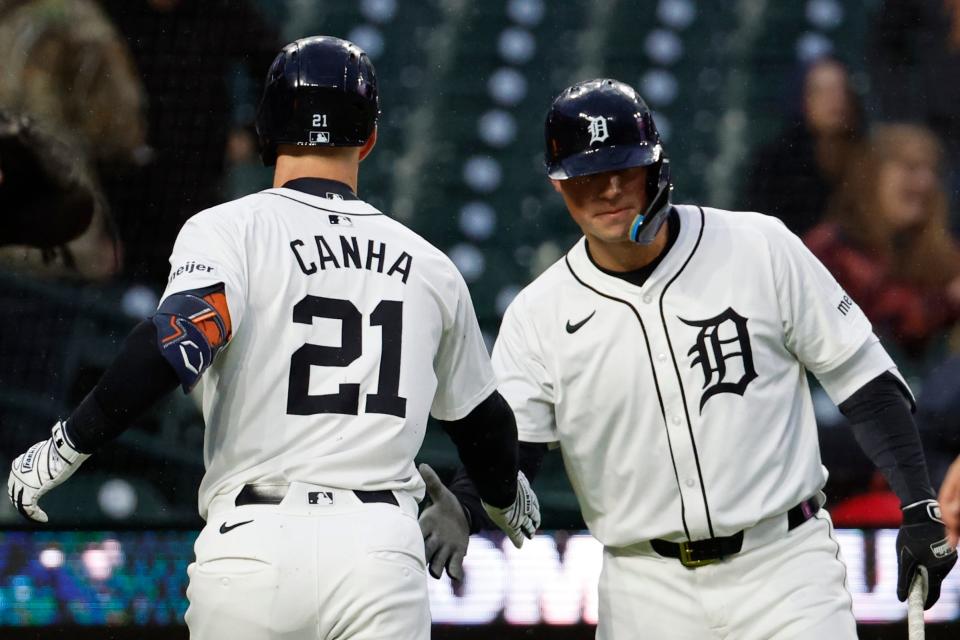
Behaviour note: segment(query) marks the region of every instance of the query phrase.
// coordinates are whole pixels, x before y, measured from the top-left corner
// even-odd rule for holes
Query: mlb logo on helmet
[[[309,142],[312,144],[329,143],[330,139],[330,134],[326,131],[309,131]]]

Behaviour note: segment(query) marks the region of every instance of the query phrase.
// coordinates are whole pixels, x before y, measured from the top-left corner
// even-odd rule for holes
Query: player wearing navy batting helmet
[[[669,163],[649,107],[632,87],[613,79],[598,79],[577,84],[563,91],[554,101],[546,117],[545,130],[545,163],[548,177],[553,180],[564,180],[638,167],[646,167],[645,195],[647,204],[643,210],[636,212],[629,231],[630,240],[643,244],[651,243],[668,215],[672,188]]]
[[[546,119],[546,167],[549,178],[584,237],[516,297],[505,313],[492,357],[501,391],[515,412],[520,440],[520,467],[533,476],[550,448],[558,448],[588,528],[605,547],[599,586],[598,639],[636,638],[841,639],[857,637],[846,572],[821,493],[828,475],[821,462],[807,372],[812,373],[850,421],[860,445],[885,475],[903,505],[903,522],[896,545],[900,570],[898,594],[903,601],[915,575],[927,583],[926,608],[938,601],[941,583],[956,561],[956,553],[946,539],[912,417],[913,395],[858,306],[805,246],[775,217],[671,203],[668,163],[650,111],[632,88],[613,79],[595,79],[568,87],[554,102]],[[484,526],[483,511],[475,509],[470,480],[460,473],[450,488],[469,512],[474,531]],[[444,503],[423,513],[433,521],[460,515]]]
[[[374,67],[360,47],[338,38],[320,36],[296,41],[284,48],[271,66],[257,122],[264,162],[274,166],[274,187],[198,213],[184,225],[173,248],[169,280],[156,313],[136,327],[96,387],[67,419],[56,423],[50,436],[13,461],[7,494],[24,517],[46,523],[39,498],[69,478],[96,449],[125,429],[140,412],[177,387],[200,395],[205,422],[204,475],[199,492],[199,512],[207,522],[195,544],[196,561],[190,565],[186,622],[194,640],[324,639],[328,638],[425,640],[430,632],[425,550],[435,575],[444,569],[435,556],[444,549],[423,537],[416,518],[426,485],[413,461],[424,439],[428,416],[433,416],[452,438],[481,498],[483,512],[519,547],[539,525],[538,501],[518,468],[516,422],[500,394],[465,282],[451,261],[438,249],[357,196],[359,166],[376,144],[379,107]],[[440,483],[427,467],[421,470],[432,488]]]

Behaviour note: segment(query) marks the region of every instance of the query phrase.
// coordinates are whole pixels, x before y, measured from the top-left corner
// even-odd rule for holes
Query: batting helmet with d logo
[[[671,184],[669,165],[649,107],[631,86],[613,79],[595,79],[576,84],[564,90],[554,101],[546,117],[545,130],[545,164],[549,178],[558,180],[642,166],[647,167],[647,208],[638,212],[630,230],[630,240],[643,244],[651,243],[665,220],[670,207]]]

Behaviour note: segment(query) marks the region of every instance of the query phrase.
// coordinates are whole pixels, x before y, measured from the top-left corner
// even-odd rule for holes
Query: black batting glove
[[[903,520],[896,542],[899,570],[897,596],[900,601],[906,601],[912,580],[918,571],[926,578],[928,588],[924,609],[928,609],[935,604],[940,595],[941,584],[957,561],[957,551],[949,545],[945,535],[945,528],[937,501],[931,499],[915,503],[903,508]]]
[[[425,554],[429,572],[432,577],[439,579],[444,571],[455,581],[463,581],[463,561],[466,554],[469,541],[470,527],[464,510],[456,496],[445,486],[430,466],[422,463],[419,468],[432,503],[419,515],[419,524],[424,538]]]

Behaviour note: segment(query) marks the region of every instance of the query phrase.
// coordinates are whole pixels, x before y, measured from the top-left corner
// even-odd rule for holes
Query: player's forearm
[[[483,501],[496,507],[510,506],[516,498],[517,486],[518,458],[516,422],[512,410],[499,393],[495,391],[462,419],[455,421],[441,421],[441,425],[454,442],[464,467]]]
[[[79,450],[86,453],[94,452],[98,447],[122,433],[131,423],[157,401],[175,389],[178,384],[178,379],[173,369],[161,354],[157,342],[156,328],[152,320],[148,319],[138,324],[124,341],[119,353],[104,373],[94,388],[81,403],[66,422],[67,436]]]
[[[471,533],[476,533],[482,530],[492,530],[497,528],[482,507],[480,495],[467,474],[465,469],[461,467],[455,474],[447,488],[456,496],[467,517]],[[536,443],[518,442],[519,468],[532,483],[541,468],[543,459],[547,451],[547,445],[542,443]]]
[[[910,504],[935,497],[930,481],[918,433],[911,412],[911,402],[906,396],[897,378],[888,372],[873,379],[840,405],[840,410],[851,422],[855,437],[863,450],[883,474],[903,505]]]

